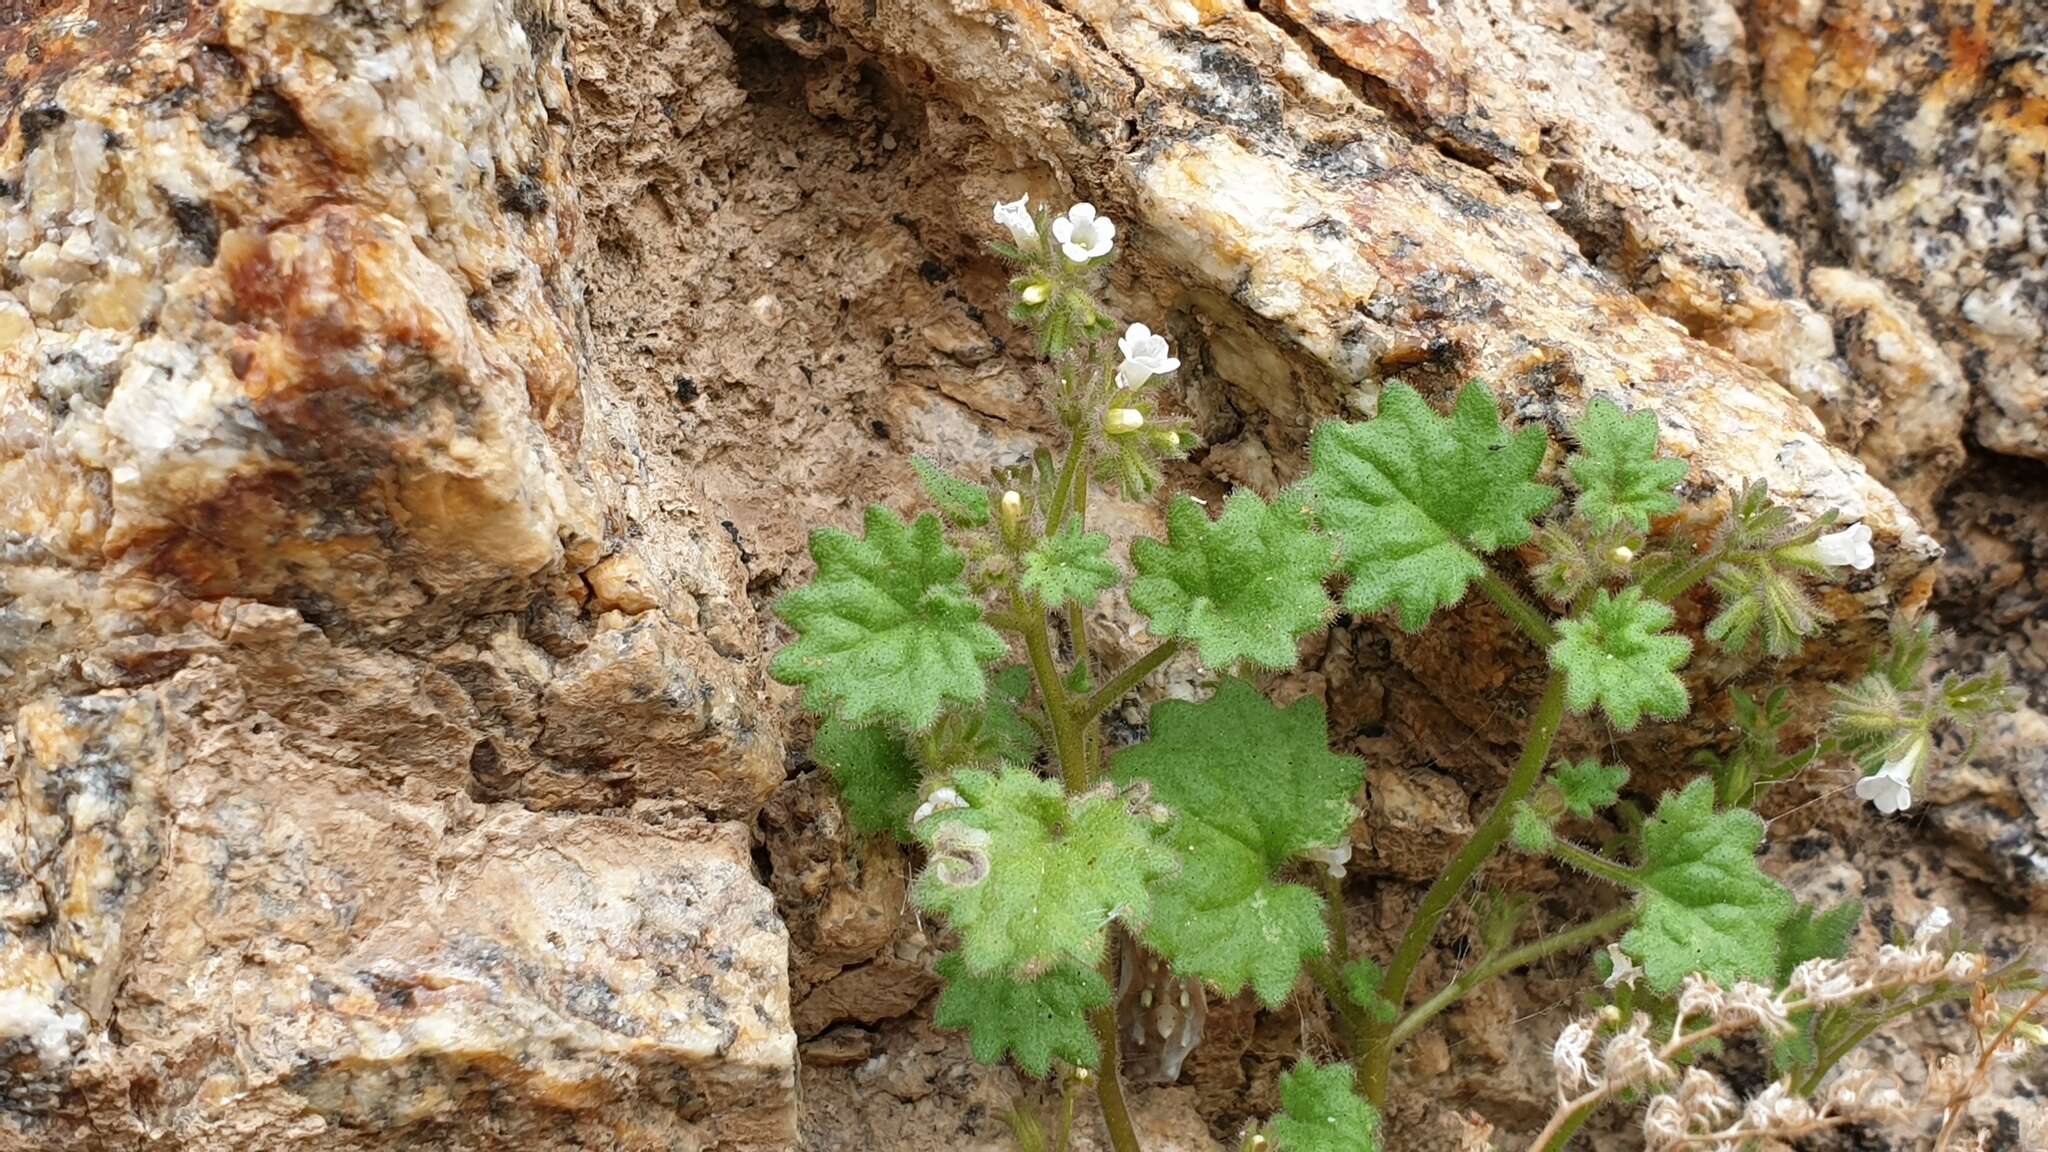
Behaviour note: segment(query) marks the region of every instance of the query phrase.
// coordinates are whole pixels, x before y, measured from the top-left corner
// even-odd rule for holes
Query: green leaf
[[[819,729],[812,745],[812,759],[827,768],[840,791],[847,818],[861,833],[891,833],[901,838],[908,839],[908,819],[918,802],[920,767],[899,735],[882,728],[851,725],[836,719],[828,719]]]
[[[933,461],[921,456],[914,456],[911,464],[927,496],[949,524],[966,528],[980,527],[989,523],[991,516],[991,502],[986,488],[954,477]]]
[[[1024,591],[1038,594],[1049,604],[1073,603],[1090,604],[1103,591],[1116,585],[1121,575],[1116,565],[1104,555],[1110,543],[1108,536],[1101,533],[1085,533],[1071,520],[1059,534],[1041,539],[1025,554],[1019,584]]]
[[[918,732],[933,724],[946,702],[979,703],[987,691],[983,667],[1009,651],[1001,636],[983,622],[981,609],[960,580],[966,560],[944,541],[939,520],[927,513],[908,526],[884,507],[870,505],[865,515],[865,538],[827,527],[811,533],[810,551],[818,572],[811,583],[782,596],[775,609],[801,637],[775,654],[770,674],[781,683],[805,686],[804,705],[857,725],[886,718]]]
[[[1657,455],[1658,420],[1649,410],[1628,415],[1605,397],[1596,397],[1583,418],[1572,426],[1581,450],[1569,458],[1567,467],[1579,492],[1575,509],[1597,529],[1605,530],[1624,520],[1640,531],[1648,531],[1652,518],[1676,512],[1681,504],[1672,489],[1684,478],[1688,467],[1683,461]]]
[[[1552,505],[1557,491],[1533,480],[1546,452],[1547,438],[1540,426],[1509,432],[1501,426],[1493,395],[1481,382],[1467,383],[1448,418],[1438,417],[1412,388],[1396,382],[1382,389],[1377,417],[1364,423],[1324,422],[1312,435],[1309,484],[1316,495],[1323,523],[1340,538],[1341,566],[1351,579],[1344,603],[1351,611],[1369,613],[1394,605],[1402,628],[1417,631],[1438,608],[1456,604],[1484,567],[1479,555],[1525,542],[1533,532],[1532,519]]]
[[[917,838],[927,845],[930,862],[914,888],[919,906],[944,913],[962,938],[961,957],[976,975],[1032,976],[1068,964],[1091,967],[1105,950],[1107,925],[1119,917],[1142,919],[1152,906],[1147,885],[1173,867],[1171,854],[1155,842],[1155,824],[1135,812],[1125,798],[1103,789],[1068,798],[1057,784],[1020,768],[997,772],[962,771],[952,783],[964,806],[935,812],[916,825]]]
[[[1764,651],[1775,659],[1797,654],[1805,637],[1816,633],[1826,618],[1822,609],[1806,593],[1795,576],[1774,566],[1765,558],[1748,564],[1723,564],[1710,580],[1722,601],[1722,608],[1704,631],[1708,639],[1729,653],[1744,654],[1760,641]]]
[[[1271,507],[1249,490],[1239,489],[1229,497],[1219,518],[1211,522],[1199,504],[1185,496],[1176,497],[1167,513],[1168,542],[1145,539],[1134,541],[1130,555],[1139,575],[1128,594],[1133,607],[1148,617],[1155,635],[1193,640],[1204,663],[1222,669],[1244,659],[1268,668],[1292,667],[1297,662],[1296,637],[1323,625],[1332,608],[1323,583],[1335,567],[1332,545],[1314,531],[1305,499],[1298,493],[1286,493]]]
[[[1726,985],[1740,980],[1771,983],[1778,973],[1781,929],[1796,907],[1790,893],[1757,866],[1754,855],[1766,832],[1762,820],[1747,810],[1714,811],[1712,782],[1701,778],[1679,793],[1667,794],[1643,829],[1644,865],[1636,872],[1641,888],[1638,920],[1622,939],[1622,947],[1641,962],[1653,989],[1665,995],[1676,990],[1687,973],[1702,972]]]
[[[1166,838],[1180,859],[1180,871],[1154,887],[1153,913],[1142,929],[1145,942],[1172,963],[1177,973],[1206,979],[1231,995],[1250,984],[1267,1004],[1277,1004],[1293,988],[1303,957],[1322,953],[1327,945],[1320,896],[1306,888],[1274,879],[1283,865],[1307,849],[1338,843],[1349,834],[1352,796],[1363,782],[1362,762],[1329,752],[1323,707],[1311,697],[1280,710],[1242,679],[1224,679],[1213,697],[1199,703],[1164,700],[1151,711],[1151,739],[1123,750],[1114,758],[1113,775],[1122,784],[1149,783],[1151,796],[1175,813]]]
[[[1360,959],[1347,964],[1341,971],[1344,987],[1353,1000],[1373,1020],[1380,1023],[1391,1023],[1399,1017],[1399,1008],[1382,994],[1386,971],[1371,959]]]
[[[1548,651],[1552,665],[1565,672],[1567,703],[1574,713],[1584,713],[1597,703],[1618,729],[1633,730],[1644,713],[1663,718],[1683,717],[1690,705],[1686,689],[1674,672],[1690,656],[1691,640],[1663,632],[1674,620],[1674,612],[1662,603],[1644,598],[1639,588],[1630,587],[1615,596],[1602,589],[1585,613],[1557,625],[1560,638]]]
[[[1276,1152],[1380,1152],[1380,1118],[1372,1106],[1353,1091],[1353,1069],[1346,1063],[1318,1066],[1304,1060],[1283,1076],[1278,1084],[1283,1110],[1268,1123],[1267,1136]]]
[[[1516,850],[1530,854],[1543,854],[1549,852],[1556,843],[1556,837],[1550,824],[1534,806],[1525,800],[1517,803],[1511,813],[1509,838],[1511,844]]]
[[[1553,778],[1562,796],[1567,810],[1582,818],[1591,818],[1599,811],[1618,803],[1620,789],[1628,780],[1630,771],[1624,766],[1617,765],[1609,766],[1591,758],[1575,763],[1568,761],[1559,764],[1553,771]]]
[[[1861,922],[1863,909],[1860,901],[1851,898],[1819,912],[1815,905],[1802,903],[1786,918],[1780,930],[1777,982],[1781,986],[1799,965],[1813,959],[1840,959],[1847,955],[1850,941]]]
[[[1040,744],[1037,731],[1023,718],[1022,707],[1032,688],[1029,668],[1012,664],[989,677],[990,690],[985,704],[977,708],[950,707],[930,730],[916,738],[916,751],[926,770],[935,775],[946,775],[961,767],[1027,766],[1035,760]]]
[[[1091,1069],[1098,1065],[1097,1039],[1088,1021],[1089,1012],[1107,1006],[1113,998],[1107,981],[1092,968],[1066,964],[1031,980],[974,975],[957,952],[940,958],[935,967],[947,984],[935,1007],[934,1024],[941,1029],[967,1029],[974,1058],[984,1064],[996,1064],[1008,1055],[1028,1074],[1041,1078],[1049,1074],[1054,1059]]]

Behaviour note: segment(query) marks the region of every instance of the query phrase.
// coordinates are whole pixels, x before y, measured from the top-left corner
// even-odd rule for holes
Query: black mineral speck
[[[172,195],[170,199],[171,213],[182,237],[198,251],[207,264],[211,264],[217,255],[221,230],[218,214],[209,202]]]
[[[548,208],[548,200],[545,190],[537,178],[523,174],[515,176],[501,176],[497,183],[497,191],[500,204],[505,210],[527,217],[537,216]]]
[[[674,394],[677,401],[682,404],[687,405],[695,401],[701,393],[698,384],[691,378],[684,375],[677,375],[674,379]]]
[[[19,115],[18,121],[23,143],[23,155],[33,152],[45,134],[66,122],[68,115],[62,108],[52,104],[22,110]]]

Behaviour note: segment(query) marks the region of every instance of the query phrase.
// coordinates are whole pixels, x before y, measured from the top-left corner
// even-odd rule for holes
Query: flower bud
[[[1021,298],[1025,304],[1035,306],[1045,303],[1050,298],[1050,287],[1042,282],[1035,282],[1022,289]]]
[[[1125,435],[1136,432],[1144,426],[1145,420],[1143,415],[1139,410],[1128,408],[1110,408],[1103,415],[1103,428],[1106,433],[1113,436]]]
[[[1022,516],[1022,496],[1017,490],[1011,489],[1004,492],[999,503],[999,515],[1001,531],[1005,540],[1015,545]]]
[[[1633,559],[1635,554],[1632,549],[1625,545],[1617,545],[1609,552],[1609,558],[1612,563],[1618,566],[1627,566]]]

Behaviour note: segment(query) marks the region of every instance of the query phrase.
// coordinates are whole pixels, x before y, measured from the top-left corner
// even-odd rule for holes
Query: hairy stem
[[[1044,606],[1034,599],[1027,601],[1013,593],[1012,602],[1013,615],[1030,620],[1022,633],[1034,678],[1052,731],[1055,755],[1064,785],[1069,793],[1079,793],[1089,786],[1082,725],[1077,722],[1054,659]]]
[[[1091,648],[1087,631],[1088,607],[1077,601],[1071,601],[1067,607],[1067,620],[1077,668],[1081,670],[1083,687],[1092,687],[1094,674]],[[1074,487],[1070,503],[1077,531],[1086,531],[1088,487],[1087,468],[1084,458],[1078,483]],[[1079,453],[1085,457],[1086,438],[1076,433],[1073,443],[1082,446]],[[1093,717],[1089,717],[1081,721],[1085,726]]]
[[[1349,938],[1348,921],[1345,911],[1342,879],[1325,867],[1324,875],[1325,912],[1334,963],[1340,970],[1350,962],[1352,954]]]
[[[1558,636],[1546,613],[1526,598],[1489,564],[1484,569],[1476,582],[1481,591],[1534,642],[1546,650],[1557,641]]]
[[[1557,839],[1551,844],[1550,854],[1562,862],[1587,874],[1632,890],[1641,889],[1641,879],[1630,869],[1591,852],[1567,840]]]
[[[1097,1095],[1100,1108],[1115,1152],[1139,1152],[1139,1145],[1130,1119],[1121,1081],[1117,1010],[1113,1003],[1092,1013],[1090,1019],[1097,1037],[1099,1060],[1097,1076]],[[1110,947],[1102,965],[1102,973],[1113,990],[1117,985],[1117,963],[1122,947],[1113,932]]]
[[[1069,427],[1070,440],[1057,480],[1051,508],[1046,513],[1046,536],[1052,536],[1060,531],[1071,503],[1074,486],[1087,445],[1087,436],[1084,428],[1077,423]]]
[[[1432,1018],[1496,977],[1552,955],[1596,942],[1628,925],[1636,915],[1633,907],[1624,906],[1591,921],[1488,958],[1410,1012],[1394,1026],[1390,1040],[1394,1046],[1402,1043],[1427,1024]]]
[[[1482,824],[1426,893],[1401,941],[1383,985],[1383,995],[1398,1008],[1405,1004],[1408,986],[1441,921],[1464,888],[1508,836],[1514,807],[1537,785],[1565,712],[1565,683],[1562,671],[1552,670],[1534,715],[1521,756],[1507,785]],[[1368,1031],[1368,1050],[1361,1054],[1358,1089],[1375,1107],[1383,1107],[1393,1047],[1391,1024],[1374,1023]]]
[[[1356,1058],[1365,1040],[1366,1021],[1362,1009],[1356,1003],[1345,986],[1339,968],[1326,956],[1310,956],[1307,960],[1307,970],[1337,1017],[1340,1036],[1349,1057]]]
[[[1644,594],[1649,598],[1668,603],[1709,577],[1726,557],[1726,551],[1717,543],[1687,565],[1666,572],[1663,576],[1644,585]]]
[[[1182,643],[1178,640],[1168,639],[1161,642],[1139,659],[1124,667],[1106,684],[1077,706],[1076,715],[1083,724],[1090,723],[1122,699],[1147,677],[1179,652]]]

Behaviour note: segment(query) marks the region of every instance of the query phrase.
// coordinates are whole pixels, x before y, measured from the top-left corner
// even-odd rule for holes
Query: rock
[[[1837,345],[1853,369],[1858,387],[1853,401],[1828,410],[1840,442],[1854,449],[1867,466],[1899,495],[1923,522],[1932,522],[1937,498],[1965,463],[1963,432],[1968,417],[1970,388],[1960,368],[1943,349],[1918,313],[1883,283],[1843,268],[1815,268],[1808,278],[1809,291],[1835,327]]]
[[[551,5],[229,2],[101,10],[69,6],[0,28],[1,86],[13,115],[0,156],[0,723],[0,828],[0,981],[0,1145],[170,1148],[788,1146],[796,1116],[786,935],[751,863],[747,821],[783,776],[782,741],[762,696],[757,637],[733,541],[686,502],[652,503],[634,414],[583,371],[563,35]]]
[[[230,674],[217,665],[189,669],[141,693],[38,700],[17,715],[11,815],[29,829],[27,877],[57,905],[45,910],[14,880],[0,927],[10,1011],[0,1022],[14,1138],[49,1147],[89,1133],[98,1147],[158,1146],[171,1133],[185,1147],[359,1147],[362,1128],[399,1142],[454,1125],[490,1147],[607,1138],[635,1147],[717,1117],[733,1147],[779,1147],[793,1115],[793,1042],[784,995],[786,939],[766,893],[752,882],[747,834],[733,824],[662,830],[620,819],[552,817],[415,800],[351,782],[353,771],[282,749],[280,727],[256,710],[226,714]]]
[[[1976,438],[1994,450],[2048,460],[2048,210],[2048,172],[2040,158],[2048,139],[2040,121],[2048,77],[2036,51],[2048,34],[2048,12],[2033,4],[1982,5],[1963,0],[1908,6],[1862,0],[1823,5],[1773,0],[1749,6],[1750,32],[1761,67],[1763,107],[1858,269],[1903,286],[1929,316],[1976,388]]]

